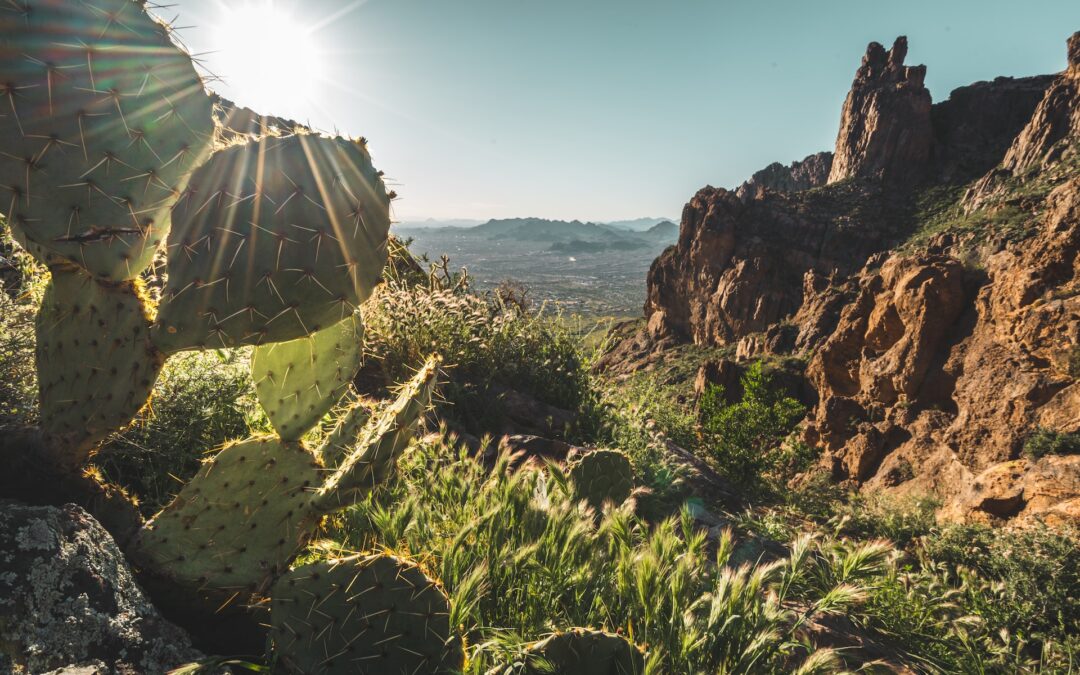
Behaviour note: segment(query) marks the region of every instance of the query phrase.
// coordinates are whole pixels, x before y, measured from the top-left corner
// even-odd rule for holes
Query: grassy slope
[[[1079,649],[1080,567],[1074,533],[1037,531],[1015,534],[977,528],[938,528],[925,503],[889,504],[856,500],[814,480],[790,489],[782,466],[761,475],[775,486],[768,500],[735,518],[731,537],[706,534],[680,505],[699,503],[657,440],[660,431],[705,457],[711,456],[710,437],[700,432],[686,382],[704,353],[691,347],[676,353],[669,362],[618,387],[598,383],[587,371],[592,358],[566,325],[482,300],[431,298],[442,290],[399,289],[411,311],[372,307],[371,323],[384,332],[371,342],[372,357],[406,369],[405,355],[439,349],[462,370],[494,370],[535,394],[577,409],[584,420],[578,440],[624,448],[634,461],[639,483],[653,490],[598,521],[571,501],[563,474],[557,468],[515,471],[483,469],[445,436],[432,436],[409,452],[397,479],[384,491],[327,525],[323,542],[307,555],[316,558],[346,548],[388,547],[417,557],[448,584],[458,622],[470,636],[473,673],[512,655],[520,642],[572,624],[616,629],[650,649],[653,672],[741,672],[834,671],[844,658],[852,668],[878,656],[928,672],[1067,672]],[[214,352],[171,361],[148,414],[111,442],[98,459],[103,473],[141,499],[148,513],[168,499],[208,449],[266,425],[247,384],[245,354]],[[33,286],[6,303],[0,327],[0,369],[8,423],[33,422],[32,333],[27,330],[34,302]],[[752,532],[790,543],[781,561],[738,566],[758,554],[744,544]],[[878,646],[876,654],[820,649],[823,630],[850,642],[856,638]],[[425,302],[433,308],[424,331],[414,328]]]

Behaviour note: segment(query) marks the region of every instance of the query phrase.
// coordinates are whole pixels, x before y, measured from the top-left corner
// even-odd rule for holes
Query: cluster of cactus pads
[[[359,402],[347,407],[318,449],[302,440],[344,398],[361,363],[363,324],[359,308],[379,281],[386,262],[391,199],[363,141],[324,136],[302,129],[257,136],[224,134],[214,119],[214,103],[189,55],[177,46],[167,25],[151,16],[144,0],[23,0],[0,6],[0,206],[17,241],[51,272],[37,320],[37,361],[45,460],[63,472],[79,473],[102,440],[126,425],[145,407],[167,357],[183,350],[253,346],[252,371],[257,395],[277,435],[238,441],[218,451],[168,505],[136,533],[127,551],[144,572],[199,600],[272,597],[274,658],[297,672],[436,672],[461,668],[464,648],[450,627],[447,595],[413,563],[385,555],[289,568],[326,517],[387,479],[430,404],[439,361],[431,357],[388,405],[373,414]],[[159,304],[144,291],[143,276],[163,252],[167,275]],[[326,625],[312,635],[313,620]]]
[[[210,95],[188,55],[175,44],[169,27],[148,13],[145,0],[21,0],[0,5],[0,208],[18,242],[52,274],[37,319],[37,362],[45,461],[63,472],[80,473],[99,444],[134,419],[146,405],[167,357],[183,350],[253,346],[252,374],[258,398],[276,433],[231,443],[212,456],[169,505],[140,528],[127,551],[144,573],[199,602],[230,603],[269,597],[271,658],[296,673],[432,673],[461,671],[465,645],[451,624],[449,599],[440,584],[413,562],[384,553],[292,566],[323,520],[387,480],[429,407],[440,360],[432,356],[392,401],[373,413],[359,401],[347,406],[318,448],[304,439],[345,398],[361,362],[363,327],[360,306],[376,287],[386,266],[391,198],[362,140],[322,136],[305,129],[250,135],[223,132]],[[575,629],[528,646],[525,661],[505,672],[533,673],[541,660],[565,673],[641,673],[641,652],[621,637]],[[628,498],[633,485],[629,462],[620,452],[596,451],[576,460],[569,472],[578,494],[596,508]],[[163,252],[167,272],[159,303],[145,291],[143,277]]]

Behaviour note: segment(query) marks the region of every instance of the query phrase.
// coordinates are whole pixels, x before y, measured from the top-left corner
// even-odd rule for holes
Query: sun
[[[318,45],[310,28],[294,14],[269,2],[241,3],[222,8],[215,32],[215,74],[223,80],[226,92],[237,104],[249,107],[260,113],[305,118],[316,98],[323,64]]]

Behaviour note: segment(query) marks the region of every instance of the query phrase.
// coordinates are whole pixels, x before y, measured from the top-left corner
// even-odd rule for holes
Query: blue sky
[[[282,59],[309,42],[301,67],[263,69],[257,86],[236,64],[237,53],[262,39],[248,19],[266,12],[267,0],[179,0],[162,14],[176,20],[187,43],[223,81],[215,88],[265,112],[284,114],[325,129],[369,137],[376,161],[402,195],[395,212],[399,219],[534,216],[565,219],[610,220],[651,215],[677,217],[689,196],[706,184],[730,187],[773,160],[787,162],[833,146],[842,102],[868,41],[890,42],[901,33],[910,37],[908,63],[928,65],[927,84],[937,102],[957,86],[1001,75],[1019,76],[1058,71],[1065,67],[1065,39],[1080,27],[1080,3],[1075,0],[909,0],[903,3],[858,1],[578,0],[274,0],[271,13],[281,19],[267,58]]]

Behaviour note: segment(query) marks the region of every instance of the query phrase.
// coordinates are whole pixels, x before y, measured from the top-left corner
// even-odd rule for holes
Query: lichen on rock
[[[0,502],[0,671],[18,673],[72,672],[161,674],[179,665],[201,658],[185,633],[159,615],[137,584],[120,550],[106,530],[78,506],[50,507],[29,506],[11,501]]]

